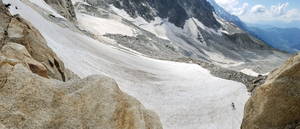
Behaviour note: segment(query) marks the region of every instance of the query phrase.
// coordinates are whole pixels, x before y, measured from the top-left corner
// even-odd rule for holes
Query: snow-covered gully
[[[113,78],[117,81],[123,91],[135,97],[139,100],[148,108],[158,113],[163,123],[164,129],[239,129],[242,120],[244,105],[249,96],[244,85],[240,83],[222,79],[212,76],[209,71],[197,65],[193,64],[181,63],[154,59],[135,54],[129,51],[125,51],[100,42],[78,32],[71,31],[70,29],[62,27],[45,19],[37,10],[33,9],[32,5],[28,4],[28,0],[4,0],[4,2],[9,2],[14,6],[18,6],[18,10],[12,7],[10,11],[14,14],[19,14],[24,18],[32,23],[40,31],[47,41],[49,46],[62,58],[67,67],[82,77],[85,77],[94,74],[104,74]],[[44,9],[48,6],[41,3]]]

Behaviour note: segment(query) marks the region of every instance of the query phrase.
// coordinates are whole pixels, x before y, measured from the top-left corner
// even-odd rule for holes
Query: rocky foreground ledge
[[[41,34],[31,25],[19,16],[12,16],[4,6],[0,0],[0,128],[3,129],[163,129],[158,116],[151,111],[145,109],[141,103],[134,98],[121,91],[115,81],[105,76],[91,76],[84,79],[80,79],[74,74],[65,68],[63,63],[47,45]]]
[[[246,104],[244,118],[243,123],[240,129],[300,129],[300,53],[291,58],[282,66],[270,74],[267,79],[265,83],[254,91],[253,95]]]

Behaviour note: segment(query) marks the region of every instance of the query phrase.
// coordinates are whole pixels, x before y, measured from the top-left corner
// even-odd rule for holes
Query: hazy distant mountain
[[[274,27],[270,28],[264,27],[248,27],[248,30],[257,37],[263,40],[270,45],[278,49],[293,53],[299,51],[300,49],[300,42],[299,38],[300,34],[300,29],[298,28],[278,28]]]
[[[268,22],[253,23],[246,23],[247,25],[252,26],[258,27],[262,28],[261,27],[265,28],[266,27],[270,28],[271,27],[286,28],[299,28],[300,30],[300,21],[285,22],[275,21],[266,21]]]
[[[282,22],[264,22],[257,24],[252,24],[250,23],[246,24],[242,21],[236,16],[231,14],[221,7],[214,1],[216,0],[208,0],[214,8],[217,15],[222,18],[228,21],[233,23],[258,38],[264,41],[268,44],[275,48],[289,52],[293,53],[299,51],[299,49],[300,43],[298,38],[300,35],[300,21],[296,21],[288,23]],[[275,24],[277,27],[274,27]]]

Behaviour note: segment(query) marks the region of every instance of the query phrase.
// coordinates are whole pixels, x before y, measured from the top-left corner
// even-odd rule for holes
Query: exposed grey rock
[[[78,12],[102,18],[111,19],[116,18],[114,17],[120,18],[122,19],[122,23],[127,25],[135,29],[136,29],[137,36],[126,36],[118,34],[105,34],[104,36],[112,39],[116,41],[117,43],[142,53],[148,56],[161,59],[170,59],[182,57],[184,56],[178,51],[178,49],[173,46],[170,41],[163,39],[159,38],[153,34],[140,28],[129,21],[125,19],[124,19],[110,11],[85,4],[79,2],[75,4],[75,8]],[[98,37],[92,33],[83,31],[87,34],[92,36],[93,37]]]
[[[113,4],[116,8],[124,9],[130,16],[135,17],[140,16],[147,20],[148,21],[154,20],[155,17],[168,18],[170,22],[180,27],[184,27],[185,21],[189,18],[194,17],[200,21],[205,25],[214,28],[218,28],[221,26],[220,25],[216,20],[213,15],[213,9],[209,3],[205,0],[86,0],[89,4],[102,7],[105,5]]]
[[[105,36],[115,40],[117,43],[125,46],[129,48],[150,56],[155,58],[166,59],[170,59],[174,58],[183,57],[183,55],[179,54],[179,53],[172,45],[171,46],[169,41],[165,40],[155,37],[150,37],[152,36],[147,37],[144,35],[138,35],[135,37],[119,35],[120,34],[106,34]],[[157,47],[152,47],[155,46]]]
[[[73,5],[71,0],[44,0],[45,2],[51,6],[60,14],[71,21],[76,21],[76,16]]]
[[[207,62],[198,60],[188,59],[178,59],[174,61],[187,62],[188,62],[197,64],[206,69],[210,71],[211,74],[215,76],[223,79],[235,81],[243,83],[247,88],[248,90],[248,92],[252,92],[259,86],[264,83],[267,77],[268,76],[264,76],[260,75],[256,77],[245,74],[241,72],[239,72],[225,68],[215,65],[212,63]]]

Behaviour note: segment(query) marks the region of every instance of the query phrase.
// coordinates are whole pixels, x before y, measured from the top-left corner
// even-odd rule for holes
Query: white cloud
[[[239,0],[215,0],[216,2],[217,3],[227,11],[235,15],[243,15],[246,11],[249,5],[248,3],[240,3]]]
[[[233,14],[235,15],[239,15],[237,16],[242,15],[246,13],[249,6],[249,4],[247,3],[243,3],[241,7],[237,8],[234,9]]]
[[[275,16],[278,15],[278,16],[283,15],[286,13],[287,8],[289,4],[287,3],[283,3],[276,6],[276,5],[271,6],[271,11]]]
[[[296,21],[300,21],[300,11],[296,9],[292,9],[290,10],[289,10],[285,13],[286,14],[281,16],[284,20],[285,18],[287,22]]]
[[[252,13],[257,14],[261,14],[266,12],[267,10],[267,8],[265,6],[261,5],[256,5],[252,7],[250,11]]]
[[[235,6],[239,4],[239,1],[237,0],[215,0],[217,3],[224,7],[224,6],[227,7]]]
[[[263,21],[281,21],[285,22],[296,21],[300,20],[300,10],[296,9],[288,9],[289,3],[281,3],[277,5],[267,6],[258,4],[250,7],[249,4],[245,2],[241,2],[240,0],[215,0],[219,5],[232,14],[239,16],[243,21],[253,23],[257,23]]]

